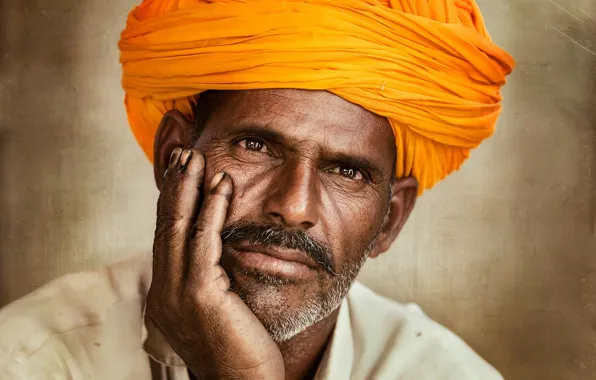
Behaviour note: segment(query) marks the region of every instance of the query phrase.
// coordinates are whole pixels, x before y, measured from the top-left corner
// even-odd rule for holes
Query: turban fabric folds
[[[230,90],[288,88],[326,90],[388,119],[395,135],[397,152],[396,177],[413,176],[419,180],[421,192],[457,169],[479,143],[492,134],[501,108],[500,90],[514,65],[513,59],[490,40],[475,0],[146,0],[130,13],[119,43],[123,73],[122,83],[126,94],[125,103],[132,131],[148,157],[152,160],[154,135],[162,117],[169,109],[177,109],[190,117],[197,93],[207,90]]]

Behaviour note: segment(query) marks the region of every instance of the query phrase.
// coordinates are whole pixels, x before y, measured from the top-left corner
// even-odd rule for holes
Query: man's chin
[[[245,271],[233,271],[230,276],[231,282],[231,290],[238,294],[269,332],[274,341],[281,342],[288,340],[317,322],[321,317],[321,311],[315,298],[318,292],[308,288],[305,283],[295,282],[280,277]]]

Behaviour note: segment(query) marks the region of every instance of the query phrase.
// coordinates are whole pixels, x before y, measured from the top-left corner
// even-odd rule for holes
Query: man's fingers
[[[199,279],[203,276],[209,277],[217,272],[211,271],[218,265],[221,254],[221,232],[226,218],[229,202],[231,198],[233,187],[232,181],[230,177],[224,173],[218,173],[213,178],[208,195],[206,195],[204,203],[191,235],[189,251],[190,251],[189,266],[189,278]]]
[[[167,229],[164,220],[164,214],[168,207],[168,197],[164,196],[166,187],[165,183],[169,183],[169,174],[171,174],[171,168],[177,165],[183,150],[180,148],[175,148],[170,155],[168,166],[164,172],[163,177],[163,187],[164,191],[161,192],[158,200],[157,209],[157,219],[153,249],[153,281],[161,280],[163,276],[163,271],[166,266],[167,255],[162,254],[165,248],[164,236]]]
[[[157,224],[154,251],[154,274],[167,283],[181,283],[186,269],[186,261],[184,257],[189,234],[198,213],[205,163],[204,158],[198,150],[194,149],[183,150],[176,148],[172,154],[168,168],[165,174],[158,206]]]

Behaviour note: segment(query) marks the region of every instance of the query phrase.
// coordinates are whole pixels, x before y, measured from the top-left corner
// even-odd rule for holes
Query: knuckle
[[[173,207],[158,206],[157,215],[156,214],[157,219],[157,223],[158,225],[167,226],[172,224],[178,217],[175,212]]]
[[[187,225],[189,221],[189,217],[186,213],[186,210],[180,210],[179,207],[171,207],[167,209],[158,209],[157,216],[157,228],[167,228],[180,230],[184,229]]]
[[[205,224],[200,221],[199,221],[193,225],[190,238],[194,240],[196,240],[200,238],[205,232]]]
[[[164,224],[171,224],[182,218],[182,215],[178,212],[174,206],[169,207],[165,208],[158,210],[158,212],[157,216],[161,223]]]
[[[172,237],[176,237],[179,238],[183,236],[180,236],[187,227],[189,222],[189,220],[186,216],[177,215],[177,216],[173,218],[171,222],[172,230]]]
[[[209,306],[211,302],[212,298],[210,291],[202,287],[200,287],[191,292],[190,297],[194,305],[201,308],[205,308]]]
[[[219,277],[216,281],[216,283],[217,287],[220,292],[224,292],[229,290],[231,286],[231,282],[228,276],[225,273]]]
[[[212,224],[207,221],[201,219],[196,222],[193,226],[191,230],[190,237],[191,240],[199,241],[205,243],[212,243],[211,238],[216,235],[219,236],[215,228]]]
[[[162,215],[158,220],[156,227],[156,236],[163,236],[169,238],[180,238],[186,227],[188,223],[188,219],[184,216],[177,214],[170,213]]]
[[[153,246],[153,250],[154,254],[157,253],[166,254],[171,251],[179,249],[183,246],[184,242],[180,235],[182,235],[176,231],[159,231],[155,236]]]

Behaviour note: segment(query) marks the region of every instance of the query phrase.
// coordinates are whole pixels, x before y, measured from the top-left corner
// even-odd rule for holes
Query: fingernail
[[[180,157],[180,153],[182,152],[182,149],[178,147],[172,151],[169,162],[169,167],[172,168],[177,164]]]
[[[192,156],[192,150],[184,150],[181,155],[180,161],[181,163],[181,167],[179,171],[179,172],[183,172],[186,168]]]
[[[213,178],[210,185],[210,189],[212,192],[223,179],[226,175],[226,173],[224,172],[219,172],[221,173],[217,173]]]

